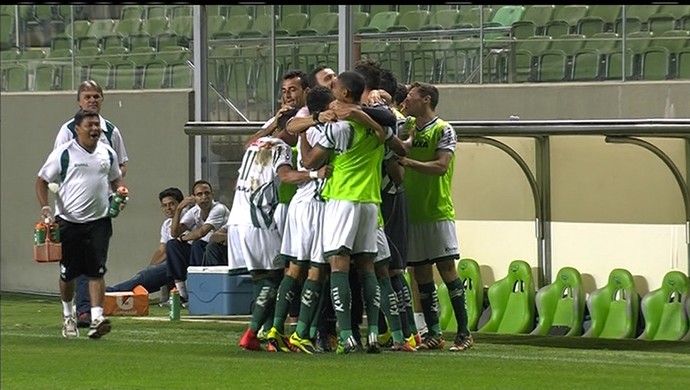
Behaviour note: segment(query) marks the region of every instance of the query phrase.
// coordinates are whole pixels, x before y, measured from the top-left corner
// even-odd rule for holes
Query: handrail
[[[686,143],[686,150],[690,150],[690,119],[598,119],[576,120],[525,120],[485,121],[447,121],[455,128],[459,142],[480,142],[494,146],[505,152],[519,165],[529,182],[534,197],[535,207],[536,234],[538,243],[538,275],[541,286],[550,283],[550,271],[551,263],[549,226],[551,221],[549,213],[544,211],[550,209],[549,199],[548,178],[534,174],[519,153],[506,144],[490,137],[523,137],[534,138],[541,145],[548,145],[549,136],[602,136],[609,143],[628,143],[643,147],[658,157],[671,171],[680,189],[685,211],[686,244],[688,253],[688,272],[690,272],[690,190],[687,179],[683,178],[680,170],[669,156],[650,142],[638,138],[675,138],[684,139]],[[185,134],[192,136],[207,135],[251,135],[262,126],[264,122],[188,122],[184,127]],[[537,172],[549,172],[549,162],[537,158]]]

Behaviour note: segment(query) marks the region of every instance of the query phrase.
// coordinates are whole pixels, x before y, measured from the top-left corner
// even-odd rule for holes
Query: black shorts
[[[96,278],[102,278],[107,271],[106,263],[110,239],[112,235],[112,227],[111,218],[106,217],[95,221],[83,223],[73,223],[57,217],[60,228],[62,247],[62,259],[60,263],[60,278],[64,281],[70,281],[80,275]]]
[[[381,193],[382,198],[381,209],[384,222],[384,231],[388,240],[391,254],[389,265],[390,270],[396,269],[403,270],[407,267],[407,236],[408,218],[406,193],[402,191],[395,194]]]

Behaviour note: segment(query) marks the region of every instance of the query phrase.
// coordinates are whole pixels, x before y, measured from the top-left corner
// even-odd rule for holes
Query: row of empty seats
[[[680,271],[674,270],[667,272],[660,286],[641,297],[637,292],[633,276],[627,269],[617,268],[610,271],[607,284],[589,293],[585,291],[580,271],[573,267],[564,267],[559,270],[552,283],[536,290],[530,265],[523,260],[515,260],[510,263],[506,276],[485,288],[477,260],[466,258],[458,262],[458,273],[464,284],[470,330],[481,332],[594,337],[599,338],[636,338],[644,340],[690,340],[690,298],[690,282],[687,275]],[[447,289],[443,284],[438,287],[441,323],[443,330],[456,331],[458,326],[454,318]]]

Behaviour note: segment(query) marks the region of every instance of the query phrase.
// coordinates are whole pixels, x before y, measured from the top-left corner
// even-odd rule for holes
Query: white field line
[[[420,351],[415,355],[421,358],[425,356],[437,356],[442,355],[448,357],[452,356],[464,359],[487,359],[525,361],[547,361],[598,365],[602,364],[635,367],[643,364],[649,367],[676,369],[686,369],[690,363],[690,359],[686,355],[673,354],[673,356],[689,362],[670,363],[668,353],[661,356],[654,352],[639,355],[639,359],[623,361],[619,358],[622,351],[613,351],[609,350],[601,351],[595,350],[571,351],[567,352],[577,356],[544,356],[513,354],[507,354],[503,352],[487,352],[481,351],[481,346],[468,352],[454,353],[447,351]],[[155,338],[159,333],[154,330],[138,330],[129,328],[125,329],[119,328],[115,330],[119,334],[145,336],[147,339],[137,339],[132,337],[118,338],[117,342],[140,344],[212,345],[217,345],[219,342],[201,342],[190,338],[171,339]],[[62,338],[59,332],[52,334],[40,334],[3,330],[3,337],[46,338]],[[238,341],[234,338],[228,341],[225,336],[221,336],[221,343],[227,341],[229,345],[236,346]],[[597,358],[585,357],[594,354],[602,354],[607,355]],[[85,334],[77,339],[92,342]],[[610,355],[610,359],[605,358]]]

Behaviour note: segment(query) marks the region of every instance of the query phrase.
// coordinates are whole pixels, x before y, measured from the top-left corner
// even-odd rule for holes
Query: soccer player
[[[433,264],[435,264],[443,281],[447,286],[458,327],[458,332],[450,351],[463,351],[472,347],[474,343],[469,331],[463,284],[458,276],[455,260],[459,258],[459,252],[455,226],[455,212],[451,194],[451,184],[454,166],[454,152],[456,144],[456,134],[452,126],[438,117],[435,112],[439,97],[437,88],[429,84],[416,82],[411,85],[404,103],[406,113],[414,118],[416,129],[413,143],[408,156],[399,158],[399,163],[405,168],[404,185],[407,191],[409,220],[408,261],[414,268],[414,275],[418,282],[420,299],[428,331],[418,349],[443,349],[445,344],[439,324],[439,305],[437,292],[433,277]]]
[[[314,179],[300,184],[288,208],[288,216],[281,247],[281,254],[289,263],[288,269],[279,287],[273,326],[268,335],[269,351],[290,351],[297,348],[309,354],[314,354],[317,350],[311,340],[314,336],[309,333],[322,301],[320,298],[325,271],[321,270],[327,265],[323,256],[321,231],[324,202],[321,193],[325,180],[330,174],[331,166],[326,165],[309,173]],[[310,91],[307,97],[307,108],[313,112],[325,110],[334,98],[328,87],[316,87]],[[297,151],[298,171],[309,171],[300,164],[302,157],[300,144],[306,142],[309,149],[315,144],[321,133],[324,124],[320,124],[309,128],[299,136]],[[296,329],[288,340],[284,335],[284,323],[288,308],[295,296],[300,297],[300,310]],[[297,286],[307,275],[300,295]]]
[[[357,342],[353,334],[350,309],[351,293],[348,276],[352,259],[362,277],[365,303],[368,318],[378,318],[380,291],[374,271],[374,258],[377,252],[376,233],[378,206],[380,202],[380,166],[383,155],[383,145],[386,135],[382,127],[368,116],[363,116],[354,120],[330,122],[326,125],[316,147],[303,155],[303,165],[308,168],[319,166],[328,159],[333,164],[333,174],[326,183],[322,195],[326,201],[324,212],[331,222],[323,226],[323,249],[331,267],[331,298],[340,331],[339,353],[348,353],[357,350]],[[346,71],[338,75],[333,88],[333,93],[337,101],[331,102],[331,107],[338,117],[348,117],[357,110],[365,84],[363,76],[356,72]],[[376,353],[381,351],[378,342],[378,325],[375,320],[368,323],[367,352]]]
[[[123,178],[126,177],[128,157],[123,139],[119,128],[112,122],[100,115],[105,97],[102,87],[94,80],[85,80],[79,86],[77,90],[77,102],[80,109],[96,111],[99,115],[102,134],[99,141],[112,147],[117,154],[118,158],[118,163]],[[91,320],[90,311],[89,286],[88,278],[82,275],[77,278],[76,282],[75,301],[77,308],[77,323],[79,327],[89,328]],[[60,128],[54,142],[54,149],[76,137],[76,127],[74,121],[74,116],[63,124]]]
[[[48,203],[48,183],[58,183],[55,218],[59,225],[62,243],[62,259],[60,263],[60,278],[59,285],[64,317],[62,333],[64,337],[79,337],[73,305],[75,278],[82,274],[88,277],[91,319],[88,336],[93,339],[99,338],[112,330],[110,320],[102,315],[105,292],[104,276],[107,271],[106,265],[109,244],[112,233],[112,223],[108,214],[109,204],[108,195],[124,184],[118,164],[118,156],[112,148],[99,140],[102,135],[101,119],[97,111],[80,109],[74,116],[76,138],[61,145],[52,151],[38,173],[35,188],[41,211],[42,218],[52,218],[52,210]]]
[[[262,325],[269,323],[274,314],[277,289],[284,273],[284,262],[280,255],[281,235],[277,228],[273,215],[278,204],[278,188],[281,183],[297,184],[314,179],[310,172],[293,170],[291,146],[284,141],[295,139],[284,130],[279,128],[275,136],[267,136],[256,139],[246,150],[239,171],[231,213],[228,225],[228,258],[231,269],[237,272],[246,270],[250,273],[256,292],[254,309],[247,329],[240,340],[240,346],[247,350],[262,350],[257,334]],[[285,112],[281,115],[294,116],[296,108]]]

